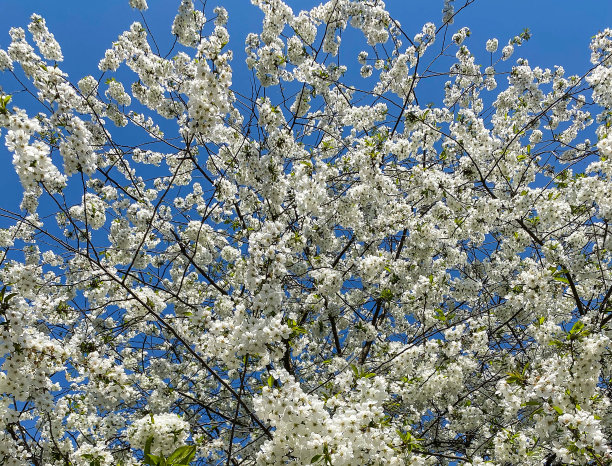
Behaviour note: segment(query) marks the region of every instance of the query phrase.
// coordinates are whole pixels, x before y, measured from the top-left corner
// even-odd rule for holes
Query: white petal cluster
[[[504,60],[504,61],[510,58],[514,52],[514,46],[511,44],[507,44],[502,50],[502,60]]]
[[[106,205],[104,201],[94,194],[88,192],[83,198],[81,204],[74,206],[70,208],[70,215],[77,219],[87,223],[89,227],[95,230],[100,228],[106,223]]]
[[[63,60],[61,49],[53,34],[49,32],[48,28],[47,28],[45,19],[34,13],[31,17],[31,22],[28,27],[28,29],[37,45],[41,54],[45,59],[59,62]]]
[[[386,398],[385,383],[382,378],[366,379],[357,379],[355,397],[349,400],[344,400],[338,395],[329,399],[325,402],[316,397],[303,392],[299,384],[292,380],[290,375],[279,371],[274,374],[282,383],[282,388],[278,389],[265,386],[262,391],[262,395],[255,400],[255,406],[259,414],[275,428],[275,440],[267,442],[263,445],[258,455],[258,464],[278,464],[293,458],[300,464],[308,464],[315,458],[323,457],[327,453],[333,464],[348,465],[356,462],[378,461],[394,465],[402,464],[391,446],[386,444],[385,439],[389,434],[385,428],[379,425],[383,418],[382,403]],[[330,409],[335,413],[331,416]]]
[[[100,443],[94,445],[87,443],[83,443],[74,453],[72,460],[77,466],[89,466],[92,461],[101,466],[109,466],[113,465],[114,460],[112,456],[105,448],[104,444]]]
[[[30,192],[36,191],[39,182],[45,183],[53,192],[60,191],[65,186],[66,180],[53,163],[51,159],[49,146],[42,142],[38,141],[31,143],[30,139],[33,134],[41,129],[37,120],[28,118],[24,113],[19,112],[11,116],[9,120],[9,130],[6,135],[5,142],[7,149],[13,153],[13,164],[25,191]]]
[[[174,451],[175,447],[181,445],[185,440],[189,429],[189,425],[185,420],[173,413],[161,413],[148,415],[134,421],[128,430],[127,434],[130,444],[135,448],[143,450],[146,443],[149,438],[153,438],[150,451],[155,454],[156,453]]]
[[[148,9],[147,0],[129,0],[129,3],[132,8],[138,9],[143,11]]]
[[[172,33],[177,36],[178,41],[185,46],[195,46],[200,40],[199,31],[206,19],[202,12],[194,9],[194,3],[190,0],[182,0],[172,26]]]
[[[486,47],[487,52],[493,53],[497,51],[498,45],[498,39],[494,38],[487,40]]]
[[[108,89],[104,92],[108,99],[112,99],[116,101],[118,105],[131,105],[131,99],[129,95],[125,91],[122,83],[115,81],[111,81],[108,86]]]
[[[0,72],[15,85],[0,89],[0,128],[24,192],[20,207],[2,203],[0,233],[0,464],[141,465],[145,448],[165,458],[193,451],[197,464],[433,465],[460,462],[475,465],[609,464],[612,460],[612,329],[612,30],[596,33],[590,46],[592,69],[582,75],[569,76],[563,67],[541,68],[516,55],[530,32],[475,44],[488,52],[484,65],[472,51],[470,28],[450,26],[462,18],[452,0],[444,1],[442,26],[428,22],[412,32],[389,14],[382,1],[330,0],[298,12],[283,0],[251,0],[264,19],[258,31],[241,31],[247,63],[235,63],[228,28],[234,6],[182,0],[169,31],[172,50],[165,50],[144,23],[134,22],[101,55],[97,72],[73,81],[60,67],[62,52],[42,17],[33,14],[28,28],[11,28],[9,46],[0,52]],[[148,9],[146,0],[129,0],[122,8]]]

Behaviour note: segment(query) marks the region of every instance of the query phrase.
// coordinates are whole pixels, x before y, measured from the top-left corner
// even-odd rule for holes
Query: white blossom
[[[457,461],[472,464],[609,464],[612,459],[610,381],[612,250],[612,63],[612,29],[595,33],[590,48],[591,68],[573,77],[561,66],[542,68],[519,56],[507,61],[531,35],[525,30],[482,64],[474,50],[498,51],[499,39],[474,41],[469,28],[450,26],[466,18],[451,0],[444,1],[442,25],[426,22],[414,31],[390,15],[382,1],[330,0],[297,12],[283,0],[252,0],[263,21],[257,31],[230,30],[235,5],[182,0],[169,27],[170,41],[151,37],[145,21],[131,23],[110,45],[91,74],[71,78],[61,67],[62,51],[41,15],[33,15],[28,28],[11,28],[9,45],[0,52],[0,70],[8,83],[0,91],[0,129],[21,185],[19,206],[6,196],[0,215],[0,464],[134,465],[160,460],[211,464],[428,465]],[[130,0],[121,6],[126,14],[155,14],[144,0]],[[235,62],[232,45],[244,41],[246,62]]]

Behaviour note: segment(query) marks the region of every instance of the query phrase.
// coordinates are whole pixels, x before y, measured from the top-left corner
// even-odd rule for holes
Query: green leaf
[[[384,301],[389,302],[393,299],[394,295],[392,291],[389,289],[383,289],[381,293],[380,298]]]
[[[584,323],[580,321],[576,321],[573,325],[572,328],[569,333],[572,335],[579,333],[584,327]]]
[[[152,443],[153,443],[154,437],[152,436],[146,440],[145,445],[144,452],[145,458],[149,455]],[[153,420],[153,416],[151,413],[151,420]]]
[[[564,414],[563,413],[563,411],[560,407],[556,406],[553,406],[553,409],[560,415]]]
[[[317,454],[319,455],[316,455],[312,458],[310,463],[313,464],[319,461],[323,458],[323,455],[321,454]]]
[[[508,376],[505,381],[509,384],[514,384],[525,385],[527,380],[527,376],[525,374],[528,368],[529,364],[528,362],[523,368],[521,372],[515,371],[507,373]]]
[[[532,418],[536,415],[538,415],[544,412],[543,408],[541,407],[540,407],[536,409],[528,416],[531,418]]]
[[[196,445],[190,445],[188,446],[183,446],[176,449],[167,459],[168,465],[179,466],[188,466],[195,456],[196,452]]]
[[[554,281],[555,280],[569,285],[569,281],[566,277],[558,276],[553,276]]]
[[[165,465],[165,460],[161,457],[147,453],[145,453],[144,458],[144,464],[152,466],[160,466]],[[164,460],[163,464],[162,460]]]
[[[355,379],[366,378],[371,378],[375,376],[376,376],[376,374],[372,372],[366,372],[365,370],[361,370],[356,366],[351,364],[351,368],[353,372]]]
[[[306,334],[307,332],[305,328],[301,326],[300,327],[296,321],[292,319],[288,319],[287,321],[287,325],[291,328],[292,332],[292,337],[294,337],[301,334]]]
[[[11,95],[6,95],[2,97],[0,97],[0,113],[5,115],[9,113],[7,109],[7,106],[11,99]]]
[[[434,317],[435,319],[440,321],[443,322],[447,320],[447,316],[445,315],[443,310],[439,308],[437,308],[436,310],[435,308],[435,313]]]

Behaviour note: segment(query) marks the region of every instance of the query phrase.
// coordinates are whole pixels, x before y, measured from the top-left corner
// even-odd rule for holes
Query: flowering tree
[[[226,10],[199,11],[190,0],[182,0],[171,30],[178,44],[166,55],[151,45],[146,23],[134,23],[107,51],[96,74],[73,83],[59,66],[63,53],[40,15],[33,15],[27,30],[11,28],[11,45],[0,53],[0,69],[38,102],[25,110],[14,92],[0,95],[0,126],[24,190],[21,211],[1,210],[7,228],[0,230],[0,463],[5,465],[266,464],[371,465],[428,464],[611,464],[612,198],[612,29],[598,33],[591,42],[591,68],[581,76],[565,77],[563,68],[535,69],[524,59],[506,62],[530,34],[526,31],[498,50],[498,39],[486,42],[492,65],[482,69],[466,45],[470,30],[452,26],[455,10],[447,0],[441,27],[428,22],[414,37],[386,12],[382,1],[334,0],[298,14],[280,0],[252,0],[265,14],[262,32],[246,36],[247,65],[253,76],[252,94],[246,95],[233,86]],[[360,32],[366,50],[357,55],[361,73],[352,73],[339,57],[342,31]],[[439,74],[446,67],[442,104],[423,105],[419,84]],[[131,7],[147,10],[146,0],[130,0]]]

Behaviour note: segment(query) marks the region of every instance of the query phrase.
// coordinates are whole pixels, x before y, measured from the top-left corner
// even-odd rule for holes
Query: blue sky
[[[465,25],[471,27],[472,35],[466,43],[479,62],[487,65],[489,58],[484,49],[486,40],[492,37],[499,37],[500,47],[527,27],[533,34],[533,39],[516,51],[510,62],[521,56],[527,58],[532,66],[551,67],[557,64],[563,65],[568,74],[582,74],[589,66],[589,40],[596,32],[612,25],[612,2],[605,0],[585,0],[578,2],[567,0],[515,0],[511,2],[496,0],[477,0],[457,16],[452,32]],[[111,43],[134,21],[141,20],[140,12],[130,8],[128,0],[85,1],[81,0],[0,0],[0,47],[6,49],[9,43],[9,28],[15,26],[27,27],[31,13],[37,13],[45,17],[48,25],[63,49],[64,61],[61,66],[70,76],[73,83],[88,73],[98,77],[97,63]],[[248,0],[208,1],[207,11],[220,4],[227,8],[230,14],[229,29],[232,39],[230,45],[234,51],[234,84],[247,83],[249,78],[244,63],[244,38],[248,32],[260,32],[262,15]],[[440,25],[443,0],[387,0],[387,7],[409,35],[417,33],[425,22],[430,21]],[[145,18],[162,52],[167,51],[172,41],[170,27],[180,0],[149,0],[149,9],[145,14]],[[0,145],[0,193],[3,207],[17,209],[21,198],[18,180],[12,168],[11,155],[5,150],[3,136]],[[297,12],[319,3],[311,0],[288,0],[288,4]],[[356,56],[360,49],[348,40],[342,43],[344,57]],[[14,84],[0,74],[0,84],[7,93],[14,89]],[[12,103],[28,108],[16,97]],[[457,7],[463,4],[462,0],[456,0]],[[442,81],[437,89],[442,89]],[[431,100],[439,100],[435,95]]]

